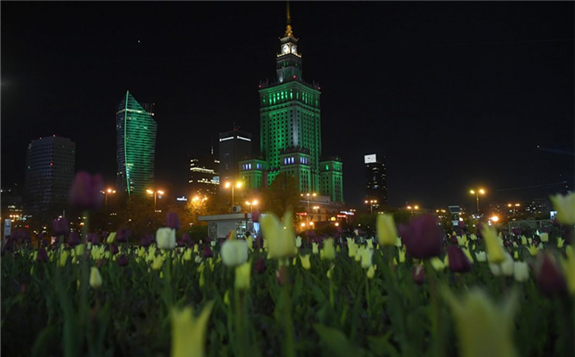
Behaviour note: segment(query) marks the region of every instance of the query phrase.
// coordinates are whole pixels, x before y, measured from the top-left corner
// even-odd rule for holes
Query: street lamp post
[[[259,203],[258,202],[257,200],[253,200],[252,202],[248,201],[244,202],[246,203],[246,205],[250,206],[250,213],[253,214],[253,206],[255,206]]]
[[[365,203],[368,204],[369,202],[370,206],[370,210],[371,214],[373,214],[373,210],[374,204],[376,204],[379,202],[376,200],[366,200]]]
[[[234,194],[235,188],[241,188],[242,184],[242,182],[237,182],[233,183],[227,182],[225,184],[225,188],[229,188],[231,187],[232,200],[231,204],[233,208],[234,205]]]
[[[485,195],[485,192],[487,192],[483,189],[479,189],[477,190],[470,190],[470,194],[475,194],[476,196],[476,201],[477,213],[479,216],[479,195]]]
[[[113,190],[109,188],[108,189],[104,191],[100,191],[105,195],[105,205],[107,208],[108,198],[108,194],[115,194],[116,192],[116,190]]]
[[[163,195],[164,193],[164,191],[160,190],[147,190],[147,193],[152,194],[154,198],[154,212],[156,212],[157,194]]]

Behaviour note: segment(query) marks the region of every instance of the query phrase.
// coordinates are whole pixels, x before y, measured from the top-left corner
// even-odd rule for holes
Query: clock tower
[[[301,55],[297,51],[297,44],[298,40],[294,37],[291,25],[291,18],[288,3],[287,12],[287,24],[285,33],[283,38],[280,39],[280,52],[277,56],[276,61],[276,69],[278,82],[282,83],[286,81],[297,79],[302,80],[302,64]]]

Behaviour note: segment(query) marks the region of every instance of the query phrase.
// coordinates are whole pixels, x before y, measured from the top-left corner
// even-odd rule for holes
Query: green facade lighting
[[[146,111],[127,90],[125,97],[119,105],[116,115],[117,147],[117,189],[125,191],[130,195],[136,194],[141,195],[145,194],[147,189],[153,188],[154,184],[155,147],[157,130],[157,124],[153,118],[153,114]]]

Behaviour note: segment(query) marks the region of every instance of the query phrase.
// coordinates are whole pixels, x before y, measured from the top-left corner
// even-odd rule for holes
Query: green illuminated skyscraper
[[[316,192],[324,196],[330,196],[332,201],[343,202],[342,173],[342,164],[338,158],[330,158],[330,165],[321,165],[321,129],[320,88],[318,84],[304,82],[302,76],[302,56],[297,49],[298,39],[294,37],[288,6],[286,31],[280,42],[280,53],[276,55],[276,64],[277,82],[260,84],[260,146],[261,154],[265,159],[266,165],[256,160],[245,160],[240,163],[240,171],[243,179],[250,182],[250,186],[257,186],[257,182],[271,184],[279,172],[285,172],[298,178],[301,192]],[[321,174],[328,170],[330,174]],[[331,177],[337,172],[337,178]],[[320,176],[327,178],[320,181]]]
[[[145,110],[127,90],[125,97],[119,105],[116,115],[117,147],[117,189],[125,191],[130,195],[136,194],[141,195],[145,194],[146,190],[154,187],[154,173],[155,147],[157,128],[157,124],[154,120],[152,110]]]

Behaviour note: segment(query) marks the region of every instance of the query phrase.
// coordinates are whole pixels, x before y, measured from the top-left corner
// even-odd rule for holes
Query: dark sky
[[[291,2],[293,27],[303,58],[304,80],[321,83],[323,153],[340,155],[344,162],[344,194],[346,201],[357,206],[363,202],[363,155],[374,152],[387,157],[389,201],[396,206],[414,202],[429,208],[452,204],[474,205],[468,189],[483,184],[492,200],[529,199],[565,188],[557,183],[567,180],[572,190],[574,163],[574,5],[570,2]],[[232,129],[233,121],[254,135],[259,144],[259,81],[275,77],[275,58],[285,27],[285,2],[60,2],[56,3],[2,2],[1,42],[2,186],[24,182],[26,148],[31,139],[54,134],[71,138],[77,145],[76,169],[102,173],[109,184],[115,183],[115,111],[127,88],[139,102],[155,102],[158,127],[156,175],[159,184],[181,195],[187,179],[189,153],[208,153],[211,140],[217,141],[218,133]],[[572,155],[539,150],[537,146],[567,151]]]

